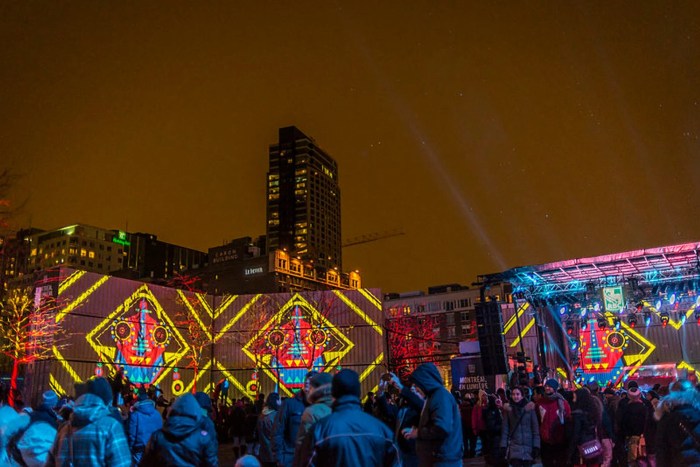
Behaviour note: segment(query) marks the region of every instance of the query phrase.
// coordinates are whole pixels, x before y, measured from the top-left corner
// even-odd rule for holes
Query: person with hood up
[[[163,428],[154,432],[147,445],[140,465],[147,466],[155,466],[186,465],[212,467],[218,466],[218,451],[214,433],[207,431],[207,426],[206,420],[196,399],[190,392],[178,398],[171,407]]]
[[[404,436],[408,439],[416,439],[416,450],[420,466],[461,467],[464,449],[462,435],[461,419],[459,409],[453,396],[445,387],[441,376],[436,366],[432,363],[425,363],[418,366],[409,379],[420,391],[426,398],[425,404],[421,413],[418,426],[409,431],[405,431]]]
[[[13,437],[26,428],[30,421],[29,415],[20,415],[11,406],[0,406],[0,465],[6,466],[17,465],[14,461],[11,452],[11,441]]]
[[[131,458],[126,437],[121,422],[115,419],[108,406],[112,401],[112,392],[109,382],[104,378],[92,378],[85,383],[76,385],[76,394],[82,393],[75,402],[74,410],[68,422],[62,425],[46,461],[46,466],[63,466],[67,465],[125,467],[131,466]]]
[[[548,379],[544,386],[545,394],[536,403],[540,421],[540,435],[542,463],[544,467],[568,466],[567,451],[568,445],[566,437],[566,426],[571,420],[571,408],[562,395],[556,392],[559,387],[558,381],[554,379]]]
[[[333,404],[333,413],[317,422],[312,429],[312,445],[314,449],[308,466],[358,467],[362,466],[385,467],[400,465],[398,449],[392,440],[392,433],[386,425],[375,417],[364,412],[360,403],[361,388],[358,374],[354,370],[343,369],[334,376],[331,385],[331,394],[335,400]]]
[[[155,402],[149,398],[145,390],[141,389],[138,394],[136,403],[132,406],[128,422],[128,443],[131,450],[132,460],[135,466],[139,464],[146,446],[152,434],[157,430],[161,429],[163,425],[163,421],[161,415],[157,410],[155,406]]]
[[[512,467],[528,467],[532,465],[534,460],[539,456],[540,446],[539,423],[537,418],[536,407],[534,403],[529,401],[525,396],[524,390],[520,387],[514,387],[511,392],[512,404],[505,404],[503,410],[504,415],[500,440],[500,446],[506,455],[504,456]]]
[[[272,441],[274,422],[281,403],[278,393],[272,392],[267,398],[261,414],[259,416],[257,424],[257,430],[260,446],[259,459],[264,467],[276,467],[276,462],[272,450]]]
[[[59,425],[62,420],[58,414],[54,410],[58,404],[59,398],[53,390],[48,390],[42,394],[42,403],[30,415],[32,424],[33,423],[40,421],[47,423],[57,430]]]
[[[670,393],[660,400],[653,417],[658,421],[656,436],[656,462],[659,467],[695,466],[700,464],[700,394],[688,380],[678,380],[670,385]]]
[[[377,407],[380,417],[389,427],[394,429],[394,441],[400,450],[401,462],[404,467],[417,467],[419,463],[416,451],[416,439],[406,439],[403,435],[403,431],[419,424],[419,417],[424,405],[424,399],[419,396],[415,387],[408,385],[403,385],[398,377],[394,373],[389,373],[389,379],[382,378],[378,386]],[[386,391],[398,391],[398,405],[388,403],[386,395]]]
[[[306,374],[303,389],[301,389],[292,397],[284,400],[277,414],[273,431],[273,452],[278,465],[284,467],[292,467],[296,445],[297,434],[303,413],[308,404],[306,399],[306,395],[309,391],[311,378],[318,372],[311,371]]]
[[[332,413],[332,407],[333,399],[331,393],[331,388],[332,376],[328,373],[322,372],[313,376],[310,380],[309,391],[306,397],[307,401],[310,405],[306,407],[302,415],[300,425],[297,434],[294,462],[293,465],[299,467],[307,465],[312,452],[311,439],[311,430],[314,424]]]
[[[213,407],[212,404],[212,399],[205,393],[200,391],[195,393],[194,396],[198,403],[200,407],[202,415],[204,418],[205,430],[210,433],[213,433],[213,439],[217,444],[217,451],[218,449],[218,437],[216,433],[216,428],[212,418]]]

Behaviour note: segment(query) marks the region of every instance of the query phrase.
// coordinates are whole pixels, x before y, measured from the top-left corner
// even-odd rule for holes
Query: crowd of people
[[[420,365],[404,380],[389,372],[380,378],[377,393],[368,393],[362,403],[359,374],[346,368],[335,374],[308,372],[303,387],[293,397],[281,398],[276,392],[253,399],[242,398],[229,405],[204,393],[184,394],[170,404],[155,387],[133,387],[126,381],[97,377],[76,385],[73,399],[48,390],[36,408],[0,406],[0,466],[219,466],[219,443],[230,452],[236,466],[296,467],[301,466],[462,466],[463,459],[482,455],[489,466],[530,466],[539,460],[545,466],[673,466],[700,465],[700,391],[687,380],[679,380],[666,387],[654,387],[644,391],[632,380],[623,388],[601,388],[596,382],[571,390],[562,388],[556,379],[547,379],[542,385],[519,385],[490,392],[448,391],[436,366],[430,363]]]
[[[611,387],[601,388],[596,381],[571,390],[561,388],[557,379],[547,379],[544,384],[533,387],[527,385],[514,387],[509,390],[498,389],[494,395],[480,390],[477,395],[454,393],[455,398],[459,401],[466,457],[482,454],[489,465],[531,466],[539,457],[543,466],[679,466],[700,465],[700,391],[687,380],[679,380],[666,387],[655,386],[644,392],[635,381],[630,381],[625,388],[615,389]],[[481,445],[481,451],[477,454],[477,445]]]

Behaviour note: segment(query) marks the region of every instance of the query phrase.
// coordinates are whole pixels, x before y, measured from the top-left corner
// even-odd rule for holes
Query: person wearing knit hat
[[[307,395],[307,401],[310,405],[303,412],[297,436],[294,462],[294,466],[307,465],[312,453],[311,436],[310,431],[313,425],[320,420],[328,416],[332,413],[332,408],[333,398],[331,394],[331,386],[333,378],[329,373],[323,372],[315,374],[310,380],[309,391]]]
[[[548,378],[544,384],[545,387],[549,387],[556,391],[559,389],[559,383],[556,379],[550,378],[549,380]]]
[[[347,369],[343,369],[334,376],[332,380],[332,396],[337,399],[346,395],[352,395],[359,398],[361,394],[361,387],[358,374],[355,371]]]
[[[557,392],[559,385],[557,379],[549,378],[544,385],[544,395],[535,402],[541,419],[540,427],[541,455],[543,465],[567,465],[568,459],[568,441],[566,435],[566,426],[571,420],[571,407],[562,395]]]
[[[616,417],[619,433],[624,442],[625,448],[627,455],[626,461],[630,465],[636,465],[640,457],[647,455],[640,450],[640,444],[641,438],[644,434],[647,421],[651,416],[651,406],[647,407],[648,402],[642,398],[642,393],[636,382],[630,381],[627,392],[628,400],[619,404]]]
[[[30,415],[32,423],[40,421],[45,422],[55,429],[58,429],[58,426],[61,419],[55,410],[54,410],[58,404],[58,397],[53,390],[48,390],[42,394],[42,403]]]
[[[361,391],[358,374],[352,370],[344,369],[334,375],[331,385],[334,399],[332,413],[315,424],[312,429],[311,445],[313,449],[311,464],[324,465],[320,460],[326,460],[329,465],[364,466],[399,465],[398,449],[394,443],[392,431],[380,420],[362,411],[360,399]],[[318,458],[319,462],[314,463],[313,460]]]

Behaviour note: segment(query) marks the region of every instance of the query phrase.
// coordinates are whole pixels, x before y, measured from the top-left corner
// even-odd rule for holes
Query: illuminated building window
[[[87,255],[87,251],[85,249],[81,249],[80,252],[80,256],[82,257],[86,257]],[[83,264],[83,262],[80,263]]]
[[[31,255],[29,256],[36,256],[37,254],[37,249],[35,248],[31,250]]]
[[[88,254],[88,257],[92,259],[96,258],[95,257],[95,255],[94,251],[90,251]]]
[[[270,200],[274,200],[279,199],[279,194],[270,194],[269,196],[268,194],[268,199]]]

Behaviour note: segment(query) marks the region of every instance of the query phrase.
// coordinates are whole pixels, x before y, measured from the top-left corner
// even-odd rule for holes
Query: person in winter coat
[[[328,373],[323,372],[315,375],[310,379],[309,392],[306,397],[307,401],[310,405],[306,407],[302,415],[300,424],[297,435],[295,454],[293,465],[299,467],[306,466],[313,450],[311,443],[311,430],[314,424],[332,413],[332,405],[333,399],[331,395],[331,386],[332,376]]]
[[[463,438],[463,442],[465,450],[465,457],[472,458],[476,455],[476,442],[477,436],[472,427],[472,415],[474,408],[474,400],[471,394],[466,394],[460,405],[460,413],[462,424]]]
[[[37,421],[30,424],[15,440],[13,452],[15,458],[22,467],[43,467],[46,463],[50,451],[56,438],[57,430],[48,423],[41,421]]]
[[[571,423],[570,427],[571,435],[569,440],[567,457],[569,460],[569,465],[599,465],[602,461],[602,451],[600,456],[590,459],[582,459],[578,447],[583,444],[598,438],[597,428],[601,423],[602,407],[596,404],[589,390],[585,387],[576,390],[573,394],[574,409],[571,413]]]
[[[273,451],[277,464],[282,467],[292,467],[296,445],[297,432],[301,421],[301,417],[308,404],[306,400],[306,393],[309,391],[310,379],[318,372],[312,371],[306,374],[304,388],[298,391],[293,397],[284,400],[281,407],[278,411],[273,431]]]
[[[700,464],[700,393],[686,380],[678,380],[672,384],[670,388],[671,392],[660,400],[655,412],[654,418],[658,421],[657,428],[656,449],[656,463],[660,467],[695,466]]]
[[[46,466],[63,466],[71,464],[77,466],[91,466],[96,465],[116,467],[131,467],[131,458],[122,423],[115,418],[108,406],[112,401],[111,386],[105,378],[94,378],[81,385],[76,385],[76,393],[87,391],[76,400],[73,412],[69,421],[61,426],[52,449],[49,453]]]
[[[394,440],[400,451],[402,467],[418,467],[419,461],[416,452],[416,439],[405,439],[402,433],[406,428],[410,429],[414,426],[418,426],[420,414],[423,408],[424,401],[414,388],[402,384],[398,377],[392,373],[390,382],[382,379],[379,384],[379,390],[376,400],[377,410],[380,417],[394,432]],[[391,387],[399,392],[398,405],[390,404],[387,400],[386,393]]]
[[[42,394],[42,402],[30,415],[32,424],[33,423],[40,421],[47,423],[57,430],[61,419],[54,409],[58,404],[59,399],[55,392],[50,389]]]
[[[277,465],[272,451],[272,441],[274,422],[281,403],[278,393],[271,393],[267,398],[261,413],[259,416],[257,426],[257,432],[260,445],[259,459],[264,467],[274,467]]]
[[[229,420],[230,427],[229,434],[233,442],[233,448],[234,458],[239,458],[246,454],[247,450],[246,439],[248,429],[247,420],[247,416],[243,400],[239,400],[233,406]]]
[[[566,436],[566,424],[571,420],[571,410],[569,405],[562,395],[556,392],[559,386],[558,380],[548,379],[544,386],[545,395],[536,401],[540,423],[540,434],[542,463],[544,467],[555,467],[568,465],[567,450],[568,446]]]
[[[649,416],[648,409],[642,399],[642,394],[638,387],[634,386],[628,390],[628,401],[619,408],[619,433],[621,438],[625,444],[627,455],[627,462],[629,466],[636,466],[646,454],[642,448],[640,448],[641,438],[644,434]]]
[[[416,438],[416,450],[421,466],[461,467],[464,449],[462,435],[461,420],[459,409],[455,400],[451,393],[445,389],[442,378],[436,366],[432,363],[425,363],[418,366],[409,379],[420,391],[426,397],[425,406],[421,413],[418,427],[413,429],[404,436],[409,439]]]
[[[171,407],[163,428],[154,432],[147,445],[140,465],[147,466],[156,466],[185,465],[214,467],[218,466],[218,455],[215,434],[206,430],[207,424],[197,400],[192,394],[188,393],[178,398]]]
[[[30,419],[28,415],[20,415],[11,406],[0,406],[0,465],[6,466],[15,465],[19,465],[13,459],[11,451],[11,441],[13,437],[28,426]]]
[[[539,423],[538,423],[535,404],[528,401],[520,387],[514,387],[511,392],[512,404],[505,404],[503,411],[503,420],[500,441],[500,448],[507,451],[506,458],[512,467],[529,467],[539,455],[540,446]]]
[[[483,415],[488,405],[488,394],[483,390],[478,390],[477,399],[472,411],[471,417],[472,417],[471,421],[472,429],[476,436],[481,438],[481,447],[482,445],[481,456],[485,455],[484,448],[484,438],[486,431],[486,427]]]
[[[145,391],[141,390],[137,397],[137,401],[132,407],[128,422],[128,442],[134,465],[138,465],[142,457],[149,439],[154,432],[162,428],[163,422],[161,415],[157,410],[155,406],[155,402],[150,399]]]
[[[312,443],[314,450],[309,465],[313,466],[358,467],[362,466],[387,467],[400,465],[398,449],[392,440],[392,433],[384,423],[372,416],[363,412],[360,401],[361,390],[359,376],[356,372],[344,368],[334,376],[331,385],[331,393],[334,398],[333,413],[317,422],[312,429]]]
[[[482,441],[482,451],[487,465],[499,466],[503,464],[505,460],[500,454],[500,437],[502,429],[502,404],[501,399],[497,396],[492,394],[488,396],[488,403],[485,409],[483,409],[483,416],[485,427],[481,437]]]

